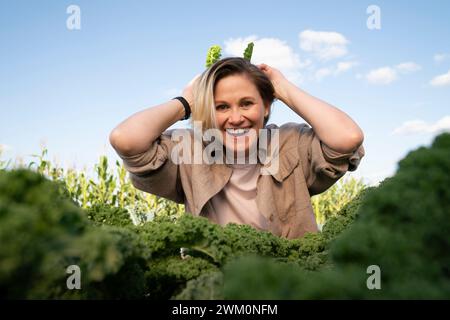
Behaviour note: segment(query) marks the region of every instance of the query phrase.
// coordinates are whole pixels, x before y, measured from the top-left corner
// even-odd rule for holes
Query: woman
[[[256,66],[242,58],[226,58],[218,61],[190,82],[183,91],[182,97],[178,97],[160,105],[136,113],[117,126],[110,134],[110,142],[124,162],[134,186],[139,189],[186,205],[186,211],[196,215],[201,215],[220,225],[229,223],[248,224],[256,228],[269,231],[276,235],[292,239],[318,230],[311,204],[310,197],[326,190],[348,171],[355,171],[364,153],[363,132],[350,117],[338,109],[302,91],[284,77],[281,72],[265,64]],[[189,115],[192,110],[192,121],[206,129],[215,128],[216,137],[222,145],[226,160],[210,162],[176,161],[175,152],[179,145],[174,131],[165,131],[171,125]],[[288,123],[281,126],[266,125],[270,115],[271,104],[276,97],[311,125]],[[254,146],[262,146],[260,132],[269,132],[266,152],[270,150],[268,158],[251,162]],[[198,140],[198,135],[190,129],[184,129],[187,138],[192,137]],[[208,148],[208,142],[202,141],[201,150]],[[216,147],[212,153],[217,158],[218,151]],[[239,162],[239,155],[243,155],[244,163]],[[189,153],[184,149],[183,156]]]

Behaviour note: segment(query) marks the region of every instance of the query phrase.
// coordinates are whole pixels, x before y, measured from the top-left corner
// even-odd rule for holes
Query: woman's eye
[[[245,106],[249,106],[253,104],[253,102],[251,101],[246,101],[242,104]]]
[[[220,106],[216,106],[216,110],[225,110],[229,107],[226,105],[218,105]]]

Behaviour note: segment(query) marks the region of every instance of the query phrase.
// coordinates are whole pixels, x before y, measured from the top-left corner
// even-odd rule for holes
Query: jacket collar
[[[262,175],[271,175],[274,179],[280,183],[288,177],[298,165],[299,161],[298,148],[297,140],[290,137],[282,136],[279,133],[274,135],[278,141],[278,149],[273,150],[278,150],[271,154],[267,149],[272,150],[273,146],[275,149],[274,141],[272,141],[272,134],[271,130],[280,130],[277,125],[272,124],[265,127],[269,132],[267,145],[258,145],[258,152],[261,150],[267,157],[262,164],[258,156],[258,162],[262,165],[261,172]],[[214,175],[221,175],[223,174],[231,176],[230,168],[224,164],[213,164],[208,167]],[[203,140],[203,145],[204,147],[208,146],[211,142]],[[225,163],[225,155],[222,162]],[[225,183],[226,184],[228,182],[229,176]],[[225,182],[220,179],[220,182]]]
[[[222,190],[228,182],[231,176],[233,169],[225,164],[225,158],[224,163],[202,164],[196,164],[192,165],[192,177],[191,181],[193,190],[201,190],[205,192],[193,192],[193,202],[194,206],[192,209],[194,214],[200,215],[203,207],[211,198]],[[259,146],[264,153],[268,155],[263,164],[261,162],[261,175],[271,175],[277,182],[282,183],[294,170],[298,165],[300,160],[298,153],[298,141],[289,136],[278,136],[278,152],[270,154],[267,149],[271,150],[273,146],[273,141],[271,141],[272,133],[269,131],[269,141],[266,148]],[[271,125],[265,128],[269,130],[276,129],[280,129],[275,125]],[[205,148],[209,143],[204,141],[203,144]]]

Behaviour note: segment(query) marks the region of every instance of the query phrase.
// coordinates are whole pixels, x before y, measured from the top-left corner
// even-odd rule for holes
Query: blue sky
[[[278,68],[298,86],[309,93],[336,106],[352,117],[364,131],[366,155],[355,175],[372,184],[395,172],[397,162],[410,151],[422,145],[428,145],[439,132],[450,129],[450,1],[233,1],[220,2],[204,1],[0,1],[0,143],[4,150],[2,158],[22,158],[27,162],[31,153],[39,153],[42,141],[48,147],[50,158],[65,167],[91,168],[102,153],[114,160],[118,159],[108,142],[108,134],[118,123],[135,112],[161,103],[179,94],[185,85],[197,74],[203,72],[206,53],[211,45],[217,44],[222,47],[224,56],[242,55],[242,47],[251,40],[255,43],[253,63],[263,62]],[[274,106],[271,122],[279,124],[287,122],[305,122],[286,106],[278,102]],[[70,15],[65,10],[71,5],[77,5],[81,12],[81,30],[68,30],[66,22]],[[369,5],[376,5],[380,10],[381,29],[368,29],[366,22],[370,15],[366,11]]]

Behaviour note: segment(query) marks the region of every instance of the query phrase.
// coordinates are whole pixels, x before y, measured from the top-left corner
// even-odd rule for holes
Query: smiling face
[[[238,152],[247,152],[252,144],[256,143],[259,132],[264,126],[264,117],[269,114],[269,104],[265,104],[255,84],[244,74],[235,74],[224,77],[217,82],[214,92],[214,97],[216,112],[216,128],[222,132],[224,145],[228,150],[233,151],[235,155]]]

